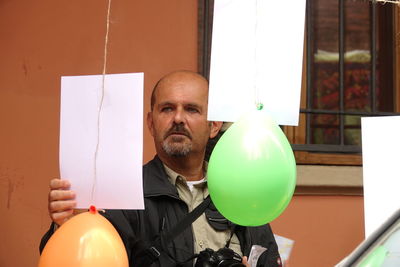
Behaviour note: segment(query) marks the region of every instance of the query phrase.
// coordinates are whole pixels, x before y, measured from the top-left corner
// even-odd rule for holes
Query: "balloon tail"
[[[93,214],[95,214],[97,211],[96,207],[93,205],[91,205],[89,209],[89,212]]]

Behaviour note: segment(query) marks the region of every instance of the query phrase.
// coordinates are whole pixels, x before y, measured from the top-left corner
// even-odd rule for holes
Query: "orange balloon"
[[[39,260],[38,267],[129,267],[127,254],[123,243],[118,233],[110,222],[98,213],[94,207],[91,207],[90,212],[85,212],[75,216],[66,222],[55,232],[46,245]]]

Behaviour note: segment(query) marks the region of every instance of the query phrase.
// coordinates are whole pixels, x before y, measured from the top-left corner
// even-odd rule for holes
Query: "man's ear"
[[[217,135],[221,128],[223,123],[222,121],[211,121],[209,122],[211,125],[210,138],[214,138]]]
[[[152,113],[151,111],[147,113],[147,125],[150,132],[153,137],[154,135],[154,131],[153,122]]]

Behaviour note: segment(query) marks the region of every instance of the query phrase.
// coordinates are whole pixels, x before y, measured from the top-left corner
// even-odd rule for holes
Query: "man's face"
[[[214,124],[207,122],[207,110],[208,86],[206,82],[193,74],[184,73],[180,75],[176,74],[160,83],[155,93],[153,111],[148,114],[147,122],[154,139],[156,148],[158,154],[162,153],[168,156],[177,157],[185,156],[191,153],[204,153],[205,147],[209,138],[215,136],[218,131],[212,130]]]

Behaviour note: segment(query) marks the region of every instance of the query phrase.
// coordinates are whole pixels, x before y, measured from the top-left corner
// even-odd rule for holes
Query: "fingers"
[[[67,180],[62,180],[57,178],[50,180],[50,188],[51,190],[58,189],[65,189],[65,190],[70,188],[70,182]]]
[[[48,209],[50,217],[56,224],[61,225],[66,221],[73,216],[73,209],[76,207],[75,194],[74,192],[70,190],[70,185],[69,181],[65,180],[55,179],[50,180],[50,191],[48,197]]]
[[[73,209],[72,209],[60,212],[58,212],[50,213],[50,216],[55,223],[60,226],[73,216]]]
[[[58,189],[52,189],[49,194],[49,203],[53,201],[67,200],[71,200],[75,198],[75,194],[74,192],[70,190]]]
[[[50,213],[66,211],[67,210],[72,210],[74,209],[76,205],[76,201],[72,199],[73,200],[60,200],[49,202],[49,209]]]
[[[242,259],[242,265],[243,263],[246,267],[250,267],[250,266],[248,262],[247,256],[244,256]]]

